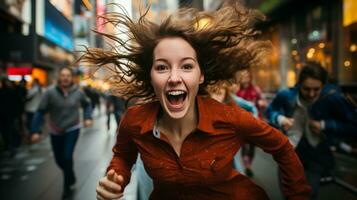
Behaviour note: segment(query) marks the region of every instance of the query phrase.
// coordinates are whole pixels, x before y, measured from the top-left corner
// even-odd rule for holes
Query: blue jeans
[[[305,175],[307,180],[311,187],[312,191],[310,200],[314,200],[318,199],[318,194],[320,186],[320,179],[324,172],[329,172],[334,168],[335,162],[334,158],[329,148],[327,141],[324,139],[321,140],[319,144],[315,147],[309,144],[305,136],[300,139],[300,141],[296,148],[296,152],[300,159],[304,167]]]
[[[64,176],[64,188],[68,188],[75,183],[76,179],[75,180],[75,175],[73,167],[73,154],[76,143],[78,139],[80,130],[79,129],[65,133],[61,135],[57,135],[51,134],[51,141],[52,149],[54,153],[55,161],[62,171]]]

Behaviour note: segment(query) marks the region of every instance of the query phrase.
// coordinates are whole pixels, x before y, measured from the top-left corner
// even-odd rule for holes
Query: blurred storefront
[[[1,45],[0,50],[0,58],[2,71],[8,72],[7,68],[13,69],[16,68],[23,69],[24,67],[31,69],[31,73],[25,75],[29,81],[36,76],[45,83],[51,83],[57,69],[63,66],[67,66],[74,61],[73,48],[72,22],[73,18],[72,10],[73,6],[71,0],[66,1],[44,0],[17,0],[15,1],[1,1],[0,6],[2,14],[0,18],[1,29],[0,38]],[[15,81],[17,76],[21,76],[23,74],[10,74]],[[13,9],[17,9],[20,15],[14,15]]]
[[[159,22],[166,17],[171,13],[179,8],[179,0],[132,0],[132,9],[133,19],[137,20],[140,16],[140,13],[143,13],[148,6],[150,6],[150,9],[147,15],[148,19],[151,21],[155,22]]]
[[[357,1],[351,0],[331,0],[303,1],[281,0],[246,0],[245,3],[249,6],[260,10],[266,14],[268,18],[267,23],[262,26],[266,36],[272,41],[274,47],[270,62],[270,65],[257,67],[254,71],[256,81],[264,90],[273,92],[282,87],[290,87],[294,85],[302,63],[308,61],[316,61],[321,63],[329,72],[332,79],[342,86],[352,86],[357,84],[357,65],[356,61],[357,57],[357,15],[355,11],[357,8]]]
[[[39,68],[29,65],[31,66],[18,66],[12,67],[14,66],[8,66],[6,69],[7,75],[10,80],[15,81],[20,81],[24,76],[25,80],[26,80],[30,82],[34,79],[38,79],[41,85],[47,85],[47,74],[46,70]]]

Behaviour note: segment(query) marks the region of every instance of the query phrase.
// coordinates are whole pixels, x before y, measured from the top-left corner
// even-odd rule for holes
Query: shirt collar
[[[197,128],[199,130],[206,133],[214,133],[216,132],[214,127],[213,126],[214,114],[215,113],[211,112],[215,110],[210,108],[213,106],[215,106],[211,104],[208,97],[204,97],[198,96],[197,98],[197,102],[199,117]]]
[[[140,116],[145,118],[142,123],[141,125],[141,129],[140,133],[142,134],[152,132],[153,129],[156,122],[157,117],[160,109],[160,104],[158,101],[154,101],[156,102],[145,104],[144,106],[147,106],[147,110],[146,108],[142,114],[144,115]]]
[[[215,133],[215,130],[213,126],[213,120],[212,113],[209,108],[211,106],[208,101],[208,98],[197,96],[196,100],[197,104],[198,114],[199,117],[198,122],[197,129],[203,132],[208,133]],[[144,111],[149,115],[145,115],[146,119],[141,126],[141,130],[140,133],[142,134],[149,133],[153,133],[154,128],[156,123],[157,117],[161,108],[160,103],[157,101],[148,106],[147,110]]]

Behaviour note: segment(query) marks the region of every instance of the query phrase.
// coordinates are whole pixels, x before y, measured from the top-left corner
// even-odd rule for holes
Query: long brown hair
[[[150,81],[150,71],[153,63],[153,53],[154,49],[161,39],[168,37],[180,37],[186,40],[195,49],[201,70],[205,77],[205,81],[200,86],[200,94],[204,91],[207,85],[216,83],[217,81],[233,79],[236,71],[248,68],[256,64],[260,61],[262,56],[270,47],[270,42],[258,40],[260,32],[254,29],[255,23],[265,19],[263,15],[256,11],[247,9],[237,4],[233,6],[223,7],[216,11],[210,12],[198,11],[192,8],[180,8],[176,14],[172,14],[161,23],[157,24],[147,20],[146,15],[148,11],[144,12],[138,20],[134,22],[126,14],[114,13],[107,13],[102,17],[109,23],[121,29],[128,39],[124,39],[116,35],[99,32],[97,33],[111,40],[110,45],[112,49],[89,48],[81,58],[84,63],[89,63],[97,67],[108,66],[115,74],[109,79],[119,95],[124,96],[130,100],[132,98],[139,98],[150,100],[155,98],[154,91]],[[202,21],[209,22],[203,25]]]

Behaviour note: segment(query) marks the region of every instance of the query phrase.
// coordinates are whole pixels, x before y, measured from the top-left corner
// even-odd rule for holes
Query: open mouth
[[[182,90],[173,90],[166,92],[166,96],[170,104],[174,106],[178,106],[182,105],[187,96],[187,92]]]

